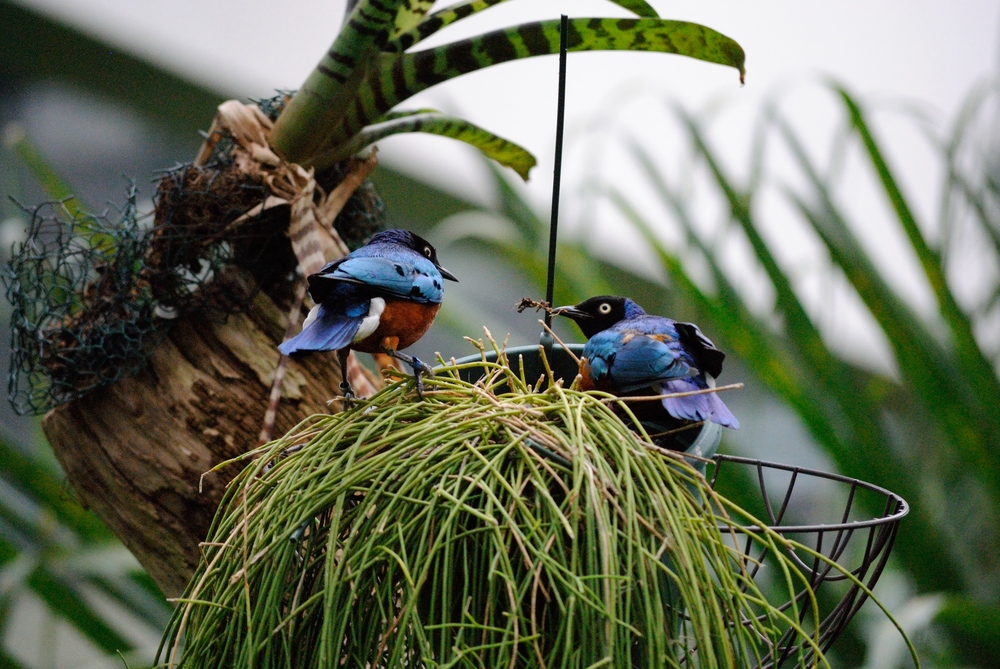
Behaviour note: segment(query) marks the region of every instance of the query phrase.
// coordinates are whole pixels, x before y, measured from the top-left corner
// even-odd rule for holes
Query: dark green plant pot
[[[517,374],[523,373],[523,378],[532,384],[546,373],[540,352],[541,345],[506,348],[506,353],[512,369]],[[578,371],[577,364],[562,345],[555,343],[545,353],[555,381],[562,378],[565,386],[571,384]],[[717,423],[707,422],[700,429],[686,453],[704,458],[711,458],[716,452],[721,438],[722,428]],[[462,379],[473,384],[486,375],[486,370],[481,367],[471,366],[459,371]],[[455,364],[464,365],[483,361],[483,356],[476,354],[457,359]],[[568,344],[567,348],[579,357],[583,349],[583,344]],[[491,351],[485,354],[486,362],[496,362],[497,354]],[[704,472],[704,463],[697,463],[697,467]],[[505,387],[499,387],[496,392],[505,392]]]

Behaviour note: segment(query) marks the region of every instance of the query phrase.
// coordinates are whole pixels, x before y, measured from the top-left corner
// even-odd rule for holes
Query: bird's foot
[[[415,357],[412,357],[411,365],[415,374],[434,376],[434,371],[431,366]]]
[[[353,407],[357,398],[351,386],[348,382],[345,381],[340,384],[340,390],[343,396],[343,407],[345,411]]]
[[[424,375],[433,376],[434,372],[433,368],[416,357],[401,353],[397,351],[385,351],[389,355],[411,366],[415,378],[416,390],[419,399],[423,400],[423,393],[424,389],[423,378]]]
[[[411,363],[415,379],[416,391],[419,399],[423,401],[423,389],[424,391],[423,376],[425,375],[434,376],[434,369],[414,356]]]

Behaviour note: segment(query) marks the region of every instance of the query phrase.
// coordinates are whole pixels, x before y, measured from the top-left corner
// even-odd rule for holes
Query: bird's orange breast
[[[364,339],[352,345],[353,350],[370,353],[380,353],[385,349],[398,350],[405,349],[421,338],[431,326],[440,308],[440,304],[414,302],[406,300],[387,298],[385,307],[380,317],[379,324],[375,331]]]
[[[598,390],[606,392],[611,392],[613,388],[607,377],[598,382],[592,377],[590,360],[585,357],[580,359],[579,372],[581,379],[580,389],[584,391],[593,390]]]

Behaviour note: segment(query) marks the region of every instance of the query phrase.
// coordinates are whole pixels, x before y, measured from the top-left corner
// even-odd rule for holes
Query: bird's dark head
[[[455,275],[440,265],[435,248],[429,242],[418,235],[407,230],[397,229],[391,229],[376,233],[370,240],[368,244],[398,244],[414,251],[430,260],[440,272],[443,278],[456,282],[459,282]]]
[[[559,307],[553,310],[553,314],[567,317],[574,321],[588,339],[598,333],[611,327],[622,320],[639,316],[645,313],[641,307],[629,298],[605,295],[590,298],[574,306],[567,306]]]

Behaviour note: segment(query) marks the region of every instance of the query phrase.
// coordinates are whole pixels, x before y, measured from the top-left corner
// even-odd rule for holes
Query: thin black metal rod
[[[554,298],[554,286],[556,259],[557,233],[559,206],[565,108],[566,68],[567,60],[568,24],[568,15],[561,15],[557,115],[555,154],[555,162],[553,176],[553,185],[551,209],[546,296],[546,301],[552,306]],[[547,311],[544,318],[546,325],[551,325],[552,315]]]

